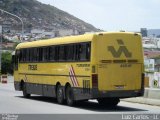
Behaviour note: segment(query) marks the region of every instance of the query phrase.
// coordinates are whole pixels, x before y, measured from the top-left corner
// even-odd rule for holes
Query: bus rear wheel
[[[63,104],[64,102],[64,95],[63,90],[60,84],[59,86],[58,84],[56,92],[57,101],[59,104]]]
[[[29,98],[30,96],[29,92],[28,94],[27,91],[26,83],[23,83],[22,85],[22,89],[23,95],[25,98]]]
[[[109,107],[113,107],[118,106],[116,105],[120,102],[119,98],[99,98],[101,99],[97,99],[98,103],[103,106]]]
[[[74,99],[73,91],[71,87],[69,86],[67,86],[66,91],[66,99],[67,105],[72,106],[73,106],[75,102]]]

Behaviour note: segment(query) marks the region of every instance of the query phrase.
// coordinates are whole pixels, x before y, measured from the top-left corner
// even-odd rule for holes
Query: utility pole
[[[4,13],[8,14],[17,18],[20,20],[22,25],[21,32],[22,37],[20,39],[22,43],[22,39],[24,31],[24,26],[23,21],[20,17],[16,15],[6,11],[2,9],[0,9],[1,12]]]
[[[2,26],[0,24],[0,72],[1,70],[1,62],[2,50]]]

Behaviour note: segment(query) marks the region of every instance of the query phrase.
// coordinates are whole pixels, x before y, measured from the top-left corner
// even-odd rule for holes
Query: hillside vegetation
[[[91,25],[73,16],[68,13],[58,9],[58,8],[55,7],[50,5],[43,4],[35,0],[0,0],[0,8],[12,13],[15,14],[23,19],[25,25],[25,29],[28,28],[34,28],[53,29],[76,29],[82,32],[98,31],[98,29]],[[4,19],[11,19],[9,20],[13,23],[11,24],[21,24],[19,21],[12,17],[6,14],[2,13],[0,13],[0,22],[4,21]]]

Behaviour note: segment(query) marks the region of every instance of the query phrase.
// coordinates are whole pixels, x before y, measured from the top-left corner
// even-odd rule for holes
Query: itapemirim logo
[[[128,58],[132,57],[132,53],[130,52],[129,51],[125,45],[123,41],[124,40],[118,39],[117,42],[119,46],[119,49],[117,50],[113,47],[115,46],[108,46],[108,51],[110,51],[112,53],[113,57],[118,58],[122,55],[122,53]]]

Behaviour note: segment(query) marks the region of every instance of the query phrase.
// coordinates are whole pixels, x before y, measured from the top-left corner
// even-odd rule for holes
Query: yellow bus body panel
[[[63,63],[59,62],[61,63],[21,63],[19,67],[19,77],[18,79],[19,81],[24,80],[26,82],[40,84],[51,85],[55,85],[58,81],[61,85],[65,86],[66,83],[70,83],[71,86],[73,86],[73,84],[70,78],[69,73],[72,64],[75,74],[76,78],[74,79],[77,79],[79,85],[73,87],[79,87],[83,86],[83,80],[90,80],[90,64],[89,62],[75,63],[69,64],[71,63]],[[37,70],[30,70],[28,69],[28,65],[37,65]],[[88,66],[86,67],[79,67],[79,64],[84,64]]]
[[[98,85],[99,90],[111,91],[112,90],[137,90],[141,89],[141,85],[142,79],[141,79],[143,71],[143,57],[142,44],[141,37],[139,34],[123,33],[115,33],[117,34],[111,33],[113,34],[107,34],[99,35],[96,40],[93,41],[94,46],[96,51],[93,57],[94,57],[94,61],[97,63]]]

